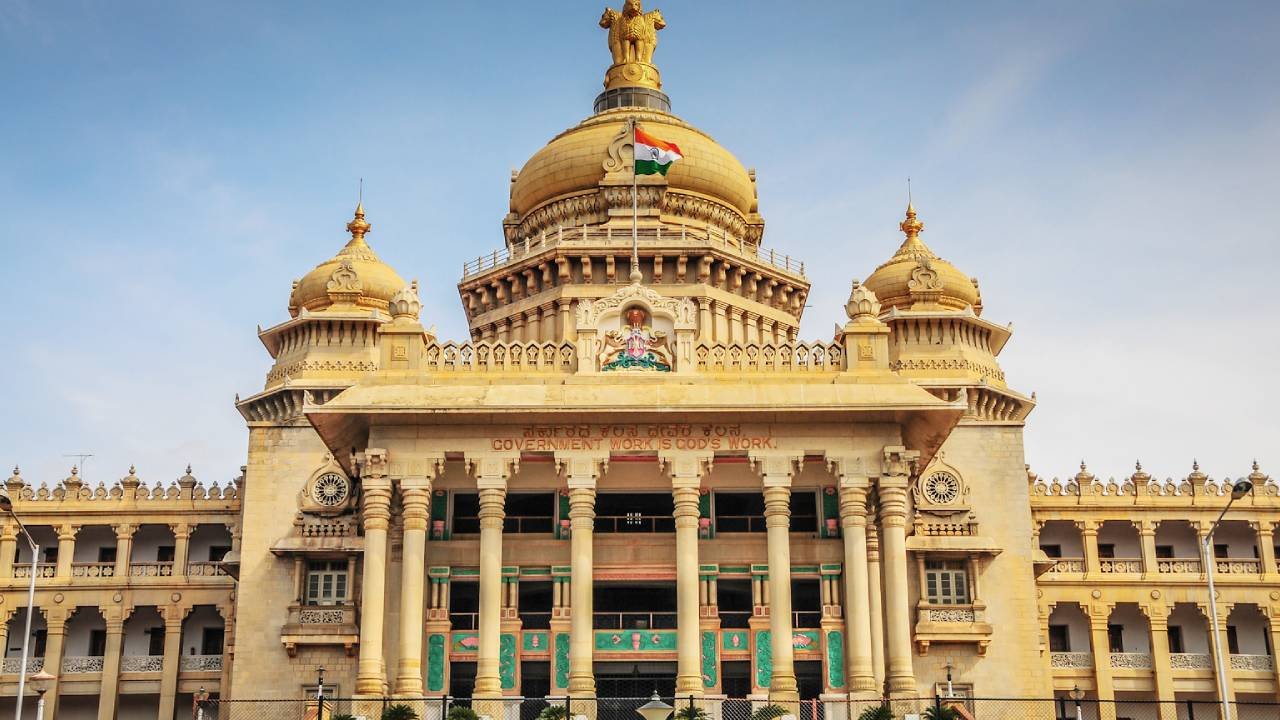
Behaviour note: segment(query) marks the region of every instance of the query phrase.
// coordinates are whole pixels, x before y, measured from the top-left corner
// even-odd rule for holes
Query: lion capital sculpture
[[[614,65],[621,65],[631,63],[640,63],[652,65],[653,54],[657,44],[657,32],[667,26],[660,11],[654,10],[646,13],[642,9],[641,0],[625,0],[622,12],[606,7],[600,21],[600,27],[609,29],[608,40]]]

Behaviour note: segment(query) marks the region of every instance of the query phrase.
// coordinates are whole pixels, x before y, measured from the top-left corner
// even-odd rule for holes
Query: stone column
[[[46,706],[45,711],[46,717],[56,718],[58,711],[58,703],[67,617],[69,613],[64,609],[59,608],[45,610],[46,626],[46,645],[44,657],[44,666],[50,673],[56,675],[55,679],[49,682],[49,688],[46,694]]]
[[[572,301],[568,299],[560,299],[556,301],[558,313],[557,334],[557,340],[562,341],[572,341],[576,340],[577,334],[571,311],[572,307]]]
[[[6,522],[0,532],[0,578],[8,578],[13,577],[14,560],[17,549],[17,529],[15,524]]]
[[[474,463],[477,486],[479,491],[480,559],[479,617],[478,621],[479,641],[474,695],[478,698],[500,698],[502,694],[500,671],[501,610],[502,606],[502,536],[505,513],[506,482],[517,459],[495,455],[482,455],[474,460],[468,455],[468,461]],[[499,709],[483,706],[478,712],[497,718]]]
[[[1096,576],[1100,571],[1100,565],[1098,545],[1098,533],[1101,523],[1097,521],[1077,521],[1076,526],[1080,529],[1085,554],[1084,563],[1085,578]]]
[[[1155,579],[1158,575],[1159,570],[1156,554],[1155,536],[1159,523],[1158,521],[1142,520],[1137,523],[1140,539],[1144,578]]]
[[[116,563],[114,572],[116,577],[129,577],[130,571],[132,536],[137,529],[137,525],[127,524],[118,524],[114,527],[117,538],[117,550]]]
[[[570,631],[568,693],[576,697],[594,697],[596,692],[593,667],[594,638],[593,617],[593,534],[597,478],[607,469],[607,455],[601,456],[557,453],[556,462],[565,473],[569,492],[569,503],[571,568],[570,591]]]
[[[1108,623],[1114,604],[1096,601],[1085,607],[1089,617],[1097,699],[1102,701],[1099,705],[1099,716],[1106,720],[1112,720],[1116,717],[1114,701],[1115,696],[1111,670],[1111,657],[1108,634]]]
[[[106,639],[101,677],[98,713],[98,720],[114,720],[119,697],[119,676],[125,616],[119,607],[103,609],[106,633]]]
[[[387,454],[385,449],[370,448],[365,451],[365,464],[362,471],[362,520],[364,531],[364,549],[360,623],[360,641],[355,694],[362,696],[379,696],[385,694],[385,672],[383,647],[385,603],[384,597],[387,555],[387,533],[390,517],[391,486],[387,473]]]
[[[699,611],[701,597],[698,552],[699,489],[704,467],[711,458],[692,454],[682,454],[661,458],[668,463],[672,482],[676,544],[677,613],[677,645],[678,655],[675,691],[677,696],[701,695],[703,691],[701,667],[701,626]]]
[[[1273,676],[1278,688],[1280,686],[1280,662],[1276,661],[1278,656],[1280,656],[1280,642],[1280,611],[1274,604],[1264,609],[1268,622],[1268,631],[1270,635],[1270,645],[1272,649],[1273,667]]]
[[[870,480],[861,470],[860,458],[834,458],[828,461],[838,474],[840,486],[840,512],[844,549],[844,589],[846,605],[843,609],[847,637],[845,667],[846,690],[858,699],[873,699],[879,696],[873,668],[870,598],[870,584],[866,527],[866,503]]]
[[[182,648],[181,643],[182,637],[183,621],[187,613],[185,609],[175,606],[165,606],[160,608],[165,623],[159,710],[158,720],[173,720],[175,712],[179,667]]]
[[[891,696],[915,696],[917,689],[913,671],[905,526],[907,522],[907,489],[910,471],[919,454],[901,447],[885,448],[885,470],[880,479],[879,486],[882,533],[883,565],[886,603],[885,612],[888,658],[887,671],[888,691]]]
[[[551,342],[557,339],[555,335],[555,318],[556,312],[554,303],[545,303],[540,306],[541,312],[541,342]]]
[[[76,535],[80,526],[65,524],[57,527],[58,549],[55,576],[62,578],[71,578]]]
[[[186,576],[188,572],[189,558],[189,541],[193,528],[187,523],[178,523],[169,525],[175,539],[173,576]]]
[[[713,342],[713,332],[711,314],[711,300],[706,297],[701,297],[697,299],[698,309],[698,341],[708,343]]]
[[[870,609],[872,670],[875,682],[876,693],[883,693],[885,686],[885,658],[884,619],[882,595],[882,568],[880,560],[880,545],[878,529],[874,519],[874,510],[869,515],[867,526],[867,553]]]
[[[1168,619],[1171,609],[1161,603],[1152,603],[1142,608],[1149,621],[1150,644],[1156,693],[1156,698],[1161,704],[1157,706],[1158,720],[1178,720],[1173,682],[1168,635]]]
[[[767,535],[767,552],[769,571],[769,604],[772,659],[773,664],[768,697],[771,702],[798,702],[799,698],[794,668],[789,537],[790,510],[789,506],[791,481],[796,465],[803,460],[787,454],[752,454],[751,458],[762,474]]]
[[[1257,533],[1257,541],[1262,568],[1261,572],[1264,582],[1274,582],[1278,571],[1274,544],[1274,526],[1272,522],[1265,520],[1261,520],[1253,523]]]
[[[423,697],[422,655],[426,545],[432,480],[445,459],[442,455],[428,459],[432,470],[428,475],[403,478],[400,482],[402,500],[403,536],[399,653],[395,688],[395,694],[411,697]]]

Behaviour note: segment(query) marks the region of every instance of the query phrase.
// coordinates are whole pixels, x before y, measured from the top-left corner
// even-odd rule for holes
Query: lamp
[[[27,610],[25,621],[25,632],[22,645],[21,663],[15,708],[15,720],[21,720],[23,708],[22,699],[25,695],[25,689],[28,667],[28,652],[31,634],[31,625],[34,611],[35,584],[38,565],[39,547],[16,514],[13,509],[13,502],[6,489],[0,487],[0,509],[13,518],[29,545],[32,553],[30,565]]]
[[[38,695],[37,712],[36,720],[43,720],[45,696],[56,677],[43,670],[30,677],[32,687]]]
[[[954,694],[952,678],[952,672],[954,668],[953,662],[951,657],[947,657],[944,667],[946,671],[947,691],[947,698],[953,698]]]
[[[1226,671],[1222,651],[1214,585],[1214,576],[1216,569],[1216,559],[1213,552],[1212,538],[1218,526],[1233,503],[1253,490],[1253,482],[1247,478],[1242,478],[1233,483],[1229,500],[1205,536],[1202,545],[1202,554],[1207,583],[1209,597],[1213,644],[1219,696],[1222,707],[1222,720],[1231,720],[1231,711],[1226,686]]]
[[[210,693],[201,685],[198,690],[192,695],[196,720],[204,720],[204,704],[210,699]]]
[[[1081,702],[1085,696],[1085,692],[1075,685],[1071,691],[1069,691],[1069,695],[1075,704],[1077,720],[1083,720],[1081,705]]]
[[[656,690],[655,690],[650,701],[638,708],[636,712],[646,720],[665,720],[670,715],[674,708],[661,700]]]

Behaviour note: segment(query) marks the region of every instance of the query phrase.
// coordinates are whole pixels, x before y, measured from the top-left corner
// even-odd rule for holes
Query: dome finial
[[[363,192],[363,179],[360,178],[359,183],[358,198],[358,202],[354,212],[353,220],[348,223],[346,229],[352,234],[352,239],[348,244],[348,248],[352,245],[365,245],[364,236],[370,231],[371,226],[365,219],[365,213],[362,200]]]
[[[900,224],[900,230],[907,236],[907,243],[918,242],[918,234],[924,230],[924,223],[917,218],[917,213],[910,198],[908,204],[905,214],[905,218]]]

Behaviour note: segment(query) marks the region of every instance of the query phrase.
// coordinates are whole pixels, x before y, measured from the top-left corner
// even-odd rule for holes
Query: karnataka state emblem
[[[624,312],[627,326],[620,330],[611,330],[605,334],[604,341],[602,371],[625,370],[645,370],[667,372],[672,371],[672,361],[665,333],[654,329],[645,323],[647,317],[644,309],[633,307]]]

